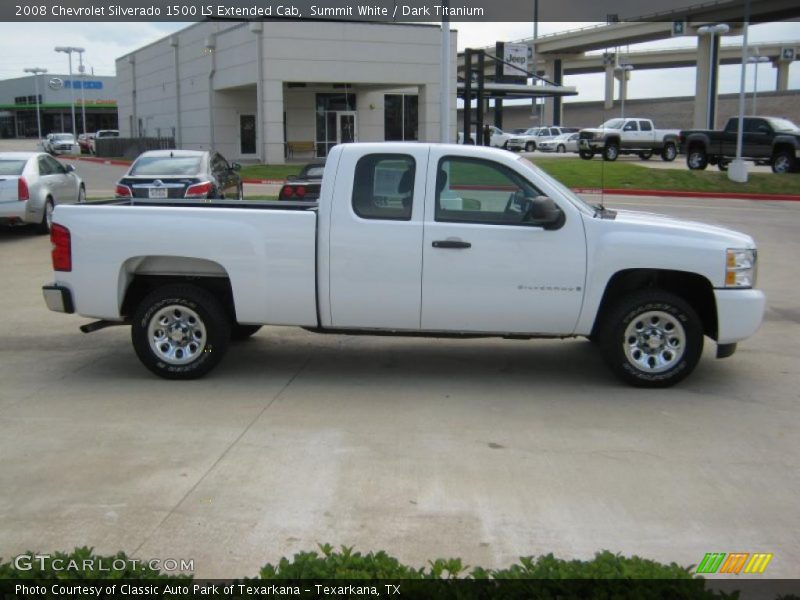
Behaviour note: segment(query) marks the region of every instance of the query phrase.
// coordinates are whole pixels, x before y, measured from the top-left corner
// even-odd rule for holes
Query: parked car
[[[750,236],[723,228],[654,215],[590,205],[527,160],[501,150],[476,146],[390,143],[336,145],[329,154],[319,203],[282,202],[204,203],[181,207],[133,200],[118,204],[57,207],[52,235],[55,282],[42,288],[49,309],[101,319],[83,326],[87,333],[111,325],[130,324],[133,347],[143,366],[168,379],[193,379],[210,372],[224,356],[230,339],[252,335],[262,324],[291,325],[322,333],[534,338],[586,336],[596,342],[609,366],[624,382],[643,387],[667,387],[687,377],[702,358],[705,335],[716,341],[718,358],[733,355],[737,343],[756,333],[765,312],[765,296],[756,286],[756,245]]]
[[[0,222],[7,224],[35,224],[41,233],[46,233],[50,230],[54,207],[63,204],[86,202],[86,193],[84,183],[75,171],[73,165],[65,165],[46,153],[38,152],[0,152]]]
[[[143,153],[133,163],[128,171],[119,181],[116,186],[116,197],[121,198],[146,198],[162,200],[187,199],[243,199],[243,184],[238,172],[241,168],[238,163],[229,164],[218,152],[186,150],[157,150]]]
[[[73,134],[69,133],[56,133],[46,139],[45,146],[45,151],[53,155],[66,154],[80,154],[80,148]]]
[[[549,126],[547,127],[533,127],[526,130],[524,134],[520,135],[512,136],[508,144],[508,149],[512,151],[519,151],[532,152],[536,150],[541,142],[548,141],[566,133],[573,133],[578,131],[578,128],[555,126]]]
[[[643,160],[649,160],[654,153],[658,153],[664,161],[672,161],[677,157],[679,150],[679,130],[657,130],[651,120],[636,117],[616,118],[608,120],[596,128],[580,129],[579,154],[582,159],[591,160],[597,152],[601,152],[604,160],[614,161],[622,154],[636,154]]]
[[[325,167],[325,161],[320,161],[305,165],[297,176],[290,175],[282,187],[277,198],[281,200],[318,201],[320,194],[321,182]]]
[[[508,142],[512,136],[509,134],[504,132],[498,128],[490,125],[489,127],[490,131],[490,146],[500,148],[507,148]],[[457,140],[460,145],[464,143],[464,133],[459,131]],[[474,131],[470,136],[470,141],[469,143],[474,144],[476,139]]]
[[[536,149],[543,152],[553,152],[562,153],[569,152],[578,153],[578,143],[579,133],[566,133],[559,136],[539,142]]]
[[[92,133],[88,133],[86,134],[80,134],[78,137],[78,144],[80,148],[81,154],[90,154],[92,146],[92,140],[96,134]]]
[[[91,154],[97,154],[96,144],[96,140],[99,139],[119,137],[119,131],[114,129],[110,129],[106,130],[99,130],[95,133],[90,141],[90,150]]]
[[[800,168],[800,127],[785,118],[768,117],[744,117],[742,153],[743,158],[758,163],[771,165],[773,172],[778,173],[797,172]],[[731,160],[736,157],[738,117],[731,117],[723,131],[699,130],[685,130],[680,132],[681,145],[687,157],[687,166],[693,170],[701,170],[706,168],[708,164],[717,165],[720,170],[726,171]]]

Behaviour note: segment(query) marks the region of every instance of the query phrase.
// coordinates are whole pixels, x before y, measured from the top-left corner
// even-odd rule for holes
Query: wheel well
[[[617,147],[620,143],[620,139],[618,137],[610,136],[611,137],[606,137],[605,142],[606,145],[617,145]]]
[[[787,143],[783,142],[775,145],[773,149],[772,158],[776,157],[779,153],[784,152],[788,152],[793,158],[794,154],[794,147]]]
[[[687,153],[689,153],[695,150],[699,150],[705,152],[705,143],[699,140],[696,140],[689,143]]]
[[[230,280],[225,277],[146,275],[139,274],[134,275],[127,289],[122,303],[121,314],[127,317],[131,316],[145,296],[154,290],[165,285],[179,283],[191,284],[201,288],[215,296],[235,322],[236,317]]]
[[[660,289],[681,297],[696,311],[703,325],[704,334],[716,340],[717,335],[717,317],[716,304],[712,284],[704,277],[694,273],[679,271],[651,269],[631,269],[617,272],[607,284],[594,324],[592,335],[596,335],[605,315],[623,297],[635,291],[650,289]]]

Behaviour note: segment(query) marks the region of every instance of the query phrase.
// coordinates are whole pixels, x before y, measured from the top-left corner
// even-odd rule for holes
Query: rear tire
[[[671,142],[667,142],[662,150],[661,156],[663,161],[667,162],[671,162],[675,160],[678,154],[676,145]]]
[[[199,378],[211,371],[222,359],[228,347],[231,333],[228,316],[216,298],[202,288],[188,284],[170,284],[154,290],[141,301],[132,318],[131,337],[135,351],[142,364],[155,374],[166,379],[186,380]]]
[[[558,152],[556,153],[566,153],[566,149],[565,145],[561,144],[559,144],[556,151]]]
[[[609,312],[602,329],[600,343],[604,358],[613,372],[625,382],[636,387],[659,388],[672,386],[684,379],[695,369],[701,357],[704,341],[702,323],[693,308],[681,298],[668,292],[657,290],[647,290],[624,298]]]
[[[729,162],[722,160],[720,160],[717,164],[719,171],[724,172],[728,172]]]
[[[645,161],[650,160],[651,156],[652,158],[653,152],[651,151],[647,151],[639,154],[640,159]]]
[[[41,234],[49,234],[52,226],[52,216],[54,209],[54,200],[49,196],[46,200],[45,205],[43,209],[42,220],[37,226],[37,232]]]
[[[579,149],[579,155],[581,159],[586,160],[591,160],[594,156],[594,151],[590,150],[585,150],[581,149],[580,151]]]

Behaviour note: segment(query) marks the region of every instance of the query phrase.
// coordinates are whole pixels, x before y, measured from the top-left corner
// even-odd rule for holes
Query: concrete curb
[[[683,198],[707,198],[730,199],[756,200],[765,201],[800,201],[800,195],[785,194],[736,193],[734,192],[711,192],[664,190],[624,189],[572,188],[572,191],[579,193],[621,195],[642,196],[670,197]]]

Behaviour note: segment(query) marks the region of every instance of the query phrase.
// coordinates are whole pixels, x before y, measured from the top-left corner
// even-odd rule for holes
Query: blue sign
[[[65,80],[64,83],[65,88],[80,89],[103,90],[103,82],[99,80]]]

